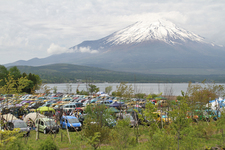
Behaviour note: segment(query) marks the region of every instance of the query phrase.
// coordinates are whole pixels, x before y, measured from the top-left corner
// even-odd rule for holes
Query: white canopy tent
[[[25,116],[23,120],[25,121],[23,122],[28,122],[29,118],[30,119],[34,122],[37,120],[35,119],[42,117],[40,118],[45,118],[47,117],[39,113],[35,112],[32,113],[30,113]]]

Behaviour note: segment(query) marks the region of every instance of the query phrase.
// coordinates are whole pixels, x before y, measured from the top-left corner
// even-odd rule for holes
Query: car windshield
[[[72,118],[68,119],[69,123],[79,123],[78,119],[76,118]]]
[[[47,126],[53,126],[57,124],[53,121],[47,121],[45,122]]]
[[[24,122],[15,122],[14,124],[14,128],[27,128],[27,124]]]

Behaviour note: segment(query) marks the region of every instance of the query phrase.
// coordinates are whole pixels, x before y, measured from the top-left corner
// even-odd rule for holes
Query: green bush
[[[52,138],[50,137],[51,136],[47,137],[47,139],[41,143],[38,149],[39,150],[58,150],[59,148],[58,147]]]

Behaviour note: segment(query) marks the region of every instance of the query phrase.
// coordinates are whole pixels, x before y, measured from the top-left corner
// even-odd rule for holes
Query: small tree
[[[159,129],[158,123],[156,122],[157,116],[157,114],[153,112],[156,112],[157,110],[156,106],[151,103],[147,103],[145,107],[145,110],[143,112],[144,116],[143,114],[144,118],[140,116],[139,117],[143,122],[145,119],[145,123],[144,121],[143,124],[148,125],[150,124],[150,126],[148,126],[149,134],[150,139],[151,139],[157,129]]]
[[[89,144],[90,144],[96,149],[102,143],[109,143],[109,141],[110,129],[106,126],[107,124],[107,119],[109,119],[113,117],[109,114],[111,113],[105,109],[105,105],[98,105],[94,107],[89,105],[88,105],[85,111],[86,111],[87,116],[86,114],[84,122],[84,127],[83,132],[85,137],[89,139]]]
[[[225,123],[225,110],[224,109],[221,111],[221,115],[219,119],[218,117],[217,125],[217,129],[221,131],[222,135],[221,133],[222,136],[222,141],[224,146],[225,144],[225,137],[224,133]]]
[[[88,84],[89,88],[89,91],[91,94],[96,93],[99,91],[99,87],[97,87],[97,86],[92,84]]]
[[[126,119],[119,120],[117,121],[117,125],[113,131],[114,131],[112,136],[117,136],[113,138],[112,142],[113,144],[116,148],[117,149],[124,149],[128,147],[130,143],[134,144],[134,141],[131,135],[130,136],[131,131],[130,126],[130,119],[128,118],[124,118]]]
[[[54,86],[53,89],[53,93],[56,94],[57,92],[57,86]]]
[[[116,86],[117,90],[116,91],[117,96],[126,98],[130,99],[134,92],[132,84],[131,84],[128,86],[125,82],[121,82],[119,86]]]
[[[109,95],[112,90],[112,86],[109,86],[105,88],[105,92]]]
[[[88,143],[95,149],[97,149],[100,145],[100,141],[101,133],[100,132],[96,132],[95,131],[94,136],[90,136],[90,137],[86,139],[88,139]]]
[[[66,85],[66,89],[64,89],[64,92],[68,94],[68,93],[72,93],[72,85],[68,83]]]
[[[182,131],[185,131],[186,127],[190,126],[191,120],[192,122],[191,118],[189,118],[188,119],[187,114],[190,110],[190,107],[189,107],[185,98],[184,93],[182,93],[183,97],[183,99],[181,100],[179,104],[175,105],[173,105],[172,111],[168,112],[170,113],[170,117],[172,118],[172,122],[171,125],[172,129],[174,129],[175,133],[176,138],[177,136],[177,149],[179,150],[180,146],[180,140],[182,136],[185,133]]]
[[[40,142],[40,147],[39,145],[38,150],[58,150],[59,149],[54,140],[54,139],[49,136],[48,136],[46,140],[44,140],[41,144]]]
[[[49,94],[52,89],[48,86],[44,84],[43,83],[40,89],[42,93]]]

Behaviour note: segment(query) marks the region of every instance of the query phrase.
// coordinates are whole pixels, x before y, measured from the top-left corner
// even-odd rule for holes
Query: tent
[[[118,103],[116,102],[108,106],[111,107],[122,107],[123,104],[122,103]]]
[[[102,97],[106,97],[110,95],[107,94],[102,94],[98,96]]]
[[[111,107],[107,109],[109,111],[113,113],[117,113],[121,112],[117,109],[113,107]]]
[[[96,93],[97,95],[101,94],[105,94],[105,92],[101,91],[100,91]]]
[[[134,109],[138,110],[138,112],[141,112],[141,108],[135,107],[133,108],[131,108],[125,111],[128,113],[130,113],[134,111]]]
[[[13,115],[9,113],[7,114],[2,115],[3,119],[7,121],[16,120],[18,120],[18,118]]]
[[[29,119],[31,119],[34,123],[38,117],[44,118],[47,117],[39,113],[35,112],[31,113],[30,113],[25,116],[23,120],[24,122],[28,122]]]

